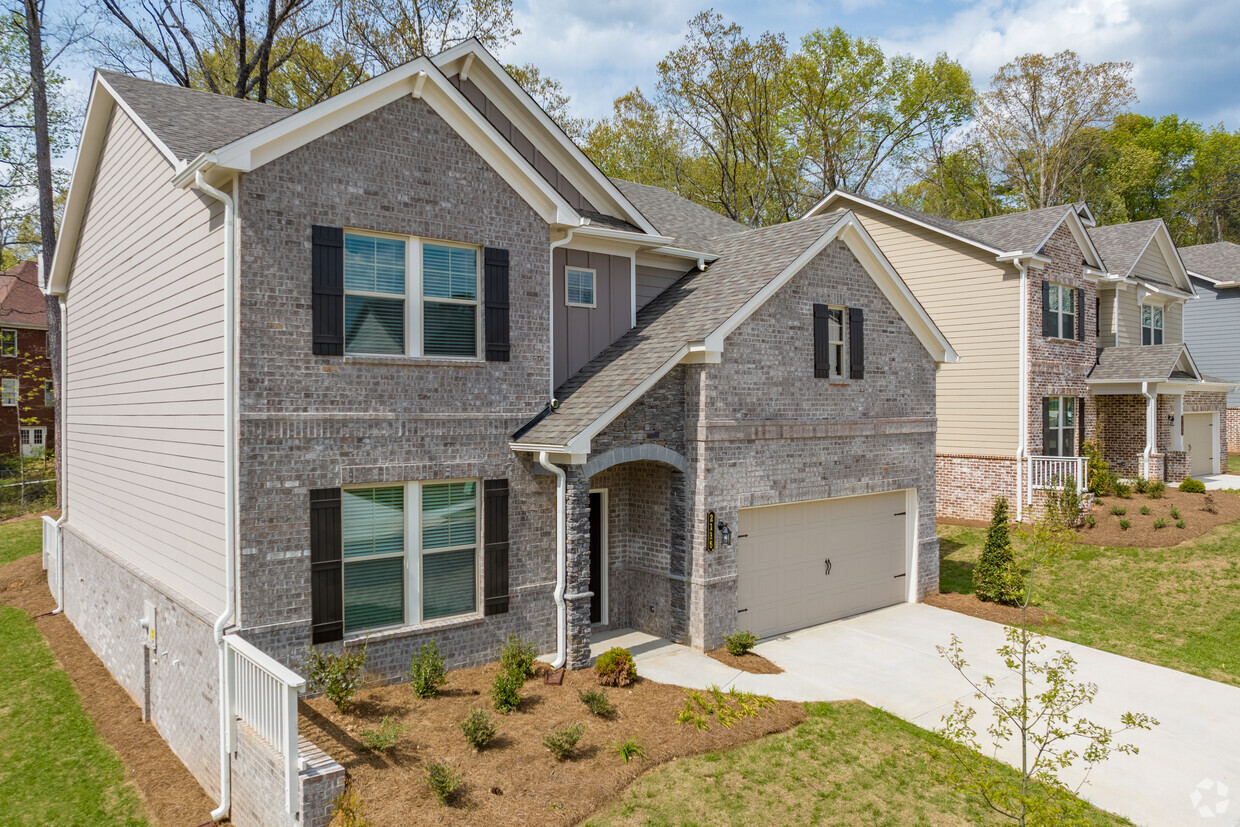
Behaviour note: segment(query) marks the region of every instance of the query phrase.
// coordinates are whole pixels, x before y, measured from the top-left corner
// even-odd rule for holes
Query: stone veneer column
[[[566,466],[567,536],[567,573],[565,597],[567,608],[567,668],[576,670],[589,666],[591,658],[590,652],[591,634],[590,613],[592,597],[590,591],[590,483],[582,465]]]
[[[688,615],[688,577],[689,537],[690,527],[687,522],[686,507],[686,473],[674,472],[670,476],[669,526],[670,538],[669,568],[670,616],[668,627],[669,639],[679,643],[689,643]]]

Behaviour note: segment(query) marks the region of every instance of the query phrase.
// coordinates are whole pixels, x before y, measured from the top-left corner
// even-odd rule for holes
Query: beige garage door
[[[867,496],[814,501],[740,510],[738,538],[738,627],[763,637],[832,620],[904,601],[906,593],[906,533],[909,517],[906,513],[906,493],[901,491]]]
[[[1195,477],[1214,474],[1214,460],[1218,442],[1215,438],[1213,423],[1213,414],[1184,414],[1183,419],[1185,449],[1190,452],[1190,473]]]

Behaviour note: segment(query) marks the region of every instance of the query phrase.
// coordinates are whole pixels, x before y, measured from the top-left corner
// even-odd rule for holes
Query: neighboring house
[[[1100,228],[1082,203],[964,222],[948,220],[836,190],[808,213],[851,209],[959,353],[960,361],[941,372],[938,382],[937,483],[940,516],[979,519],[987,517],[996,495],[1014,500],[1019,516],[1035,501],[1039,490],[1070,477],[1084,485],[1085,467],[1079,448],[1084,440],[1100,440],[1106,457],[1120,474],[1178,481],[1188,474],[1218,472],[1219,453],[1207,430],[1222,410],[1227,383],[1200,374],[1182,342],[1182,304],[1194,294],[1165,227],[1159,221]]]
[[[1185,339],[1192,347],[1197,364],[1204,370],[1240,384],[1240,246],[1230,241],[1180,248],[1180,254],[1200,300],[1190,303],[1185,310]],[[1233,391],[1228,397],[1225,429],[1227,450],[1233,454],[1240,454],[1240,391]]]
[[[571,668],[585,667],[596,626],[631,626],[708,650],[739,626],[767,635],[937,592],[933,437],[936,369],[957,356],[851,211],[753,231],[657,188],[606,179],[474,40],[431,59],[421,58],[300,113],[97,72],[49,286],[67,302],[66,508],[50,578],[67,615],[205,788],[227,801],[231,777],[234,823],[282,823],[283,813],[255,810],[255,740],[230,692],[229,651],[298,668],[309,646],[366,645],[371,674],[399,680],[418,646],[434,638],[452,668],[489,661],[508,634],[518,633]],[[304,775],[287,808],[320,814],[326,804]]]
[[[38,267],[34,261],[25,261],[0,273],[0,457],[15,457],[20,450],[23,456],[34,456],[54,447],[55,407],[51,368],[46,356],[47,323],[45,298],[39,287]]]

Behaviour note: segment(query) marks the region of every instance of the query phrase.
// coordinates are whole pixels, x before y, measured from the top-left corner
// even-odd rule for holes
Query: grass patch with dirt
[[[1240,475],[1240,454],[1229,454],[1227,460],[1227,473]]]
[[[1041,628],[1047,635],[1240,687],[1240,521],[1220,527],[1196,539],[1168,548],[1136,548],[1080,544],[1070,554],[1042,568],[1034,594],[1037,606],[1058,620]],[[971,573],[985,543],[985,528],[940,524],[940,590],[971,595]],[[1136,496],[1129,503],[1144,502]]]
[[[701,825],[798,824],[847,825],[967,825],[1004,823],[981,805],[964,799],[959,792],[934,779],[929,748],[942,743],[938,736],[858,701],[807,704],[809,720],[794,729],[741,747],[680,760],[655,769],[638,779],[619,799],[584,823],[593,826],[694,824]],[[1120,825],[1130,823],[1116,816],[1091,808],[1089,825]]]
[[[41,553],[42,535],[42,521],[39,516],[33,515],[0,524],[0,567],[28,555]]]

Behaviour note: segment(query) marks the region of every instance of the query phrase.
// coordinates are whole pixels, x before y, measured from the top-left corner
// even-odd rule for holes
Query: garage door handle
[[[902,578],[906,576],[906,573],[902,573],[897,575],[893,576],[893,580],[894,579]]]
[[[831,560],[829,558],[825,560],[825,574],[829,576],[831,572],[832,566]]]

